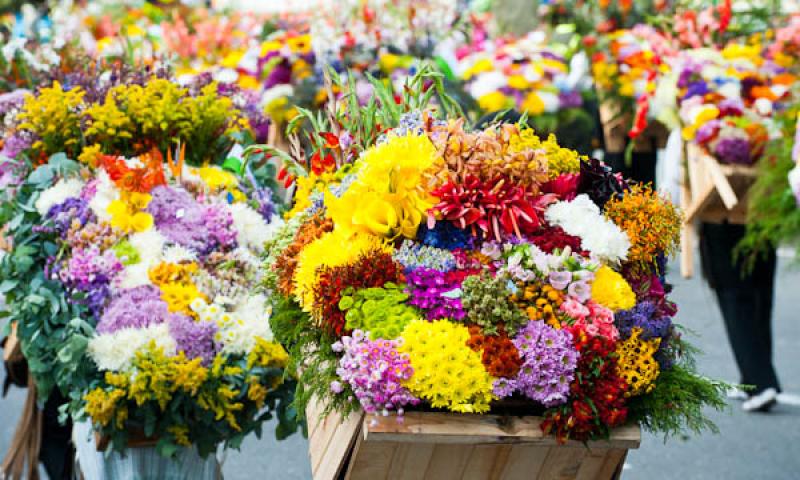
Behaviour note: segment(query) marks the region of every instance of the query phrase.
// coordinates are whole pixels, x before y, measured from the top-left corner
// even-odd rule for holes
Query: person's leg
[[[656,178],[656,172],[657,154],[655,150],[647,152],[633,152],[631,160],[631,178],[642,183],[651,183],[655,188]]]
[[[778,388],[777,379],[772,363],[771,352],[771,317],[775,264],[774,256],[758,262],[750,274],[743,276],[739,265],[734,264],[732,252],[744,232],[744,227],[735,225],[725,225],[703,224],[701,243],[705,272],[716,294],[732,350],[744,384],[754,385],[757,389],[753,393],[757,394],[769,388]]]

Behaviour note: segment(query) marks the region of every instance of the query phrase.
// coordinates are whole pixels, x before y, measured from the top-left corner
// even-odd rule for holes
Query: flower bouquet
[[[670,39],[650,26],[638,25],[631,29],[617,30],[600,37],[588,37],[583,41],[589,45],[592,55],[592,73],[596,86],[600,103],[600,112],[607,152],[618,153],[637,146],[645,151],[654,151],[656,147],[664,146],[667,134],[661,129],[652,130],[646,133],[650,119],[657,115],[650,111],[651,100],[656,88],[656,80],[668,70],[665,60],[676,53]],[[655,142],[655,146],[646,144],[647,139]],[[628,143],[627,138],[639,141]]]
[[[464,81],[466,90],[475,98],[483,113],[492,113],[512,108],[521,113],[526,113],[537,131],[545,135],[555,133],[559,138],[566,137],[568,130],[574,139],[591,138],[594,120],[586,111],[585,97],[591,94],[584,62],[570,62],[569,46],[548,40],[543,32],[534,32],[514,40],[482,42],[483,48],[461,58],[458,67],[459,74]],[[591,150],[591,144],[582,144],[580,150],[587,153]]]
[[[155,446],[143,468],[191,471],[193,479],[215,474],[213,454],[220,444],[237,449],[246,435],[261,432],[261,423],[277,414],[280,438],[295,431],[295,416],[289,404],[294,381],[284,375],[288,353],[271,337],[268,298],[253,291],[261,279],[258,256],[273,232],[269,224],[276,210],[270,193],[256,178],[264,173],[225,155],[248,124],[213,83],[197,90],[182,88],[167,79],[155,77],[108,87],[107,94],[97,97],[76,84],[67,90],[58,82],[27,97],[19,110],[17,130],[31,140],[17,157],[32,164],[14,199],[2,204],[2,218],[14,240],[14,250],[0,261],[0,287],[7,304],[3,315],[15,324],[41,400],[57,387],[70,398],[67,411],[76,422],[87,420],[76,437],[81,465],[86,468],[97,462],[107,471],[141,455],[129,449],[142,445]],[[93,429],[98,435],[97,448],[109,440],[115,451],[128,450],[128,456],[99,457],[86,434]]]
[[[294,404],[309,415],[356,419],[352,433],[364,429],[348,471],[351,479],[386,468],[370,445],[371,434],[388,442],[471,443],[488,431],[508,441],[517,427],[497,430],[507,412],[525,416],[519,443],[542,441],[542,435],[552,435],[558,442],[612,439],[622,426],[635,421],[650,430],[674,434],[712,426],[702,414],[702,406],[722,407],[722,385],[695,374],[664,279],[665,258],[676,250],[681,221],[678,209],[648,187],[629,184],[600,163],[537,137],[531,129],[515,125],[494,125],[475,131],[461,118],[447,118],[446,110],[430,111],[421,100],[424,82],[416,76],[399,104],[334,104],[309,140],[311,151],[279,154],[298,183],[292,208],[264,253],[264,286],[274,294],[273,330],[301,373]],[[328,468],[313,445],[324,441],[325,422],[309,417],[314,475]],[[335,445],[350,445],[346,427],[340,428]],[[396,444],[385,445],[380,457],[392,458]],[[368,416],[362,426],[352,414],[362,410]],[[340,466],[347,452],[331,448],[342,455],[330,461]],[[638,445],[636,437],[618,447],[624,449]],[[467,414],[499,415],[485,421]],[[471,431],[477,424],[490,430]]]
[[[665,78],[659,90],[674,97],[683,138],[687,142],[686,157],[683,166],[688,180],[682,196],[688,225],[696,219],[712,222],[746,223],[748,191],[757,177],[756,169],[751,166],[762,156],[769,139],[781,136],[781,130],[774,118],[793,101],[796,78],[788,69],[763,55],[765,48],[759,43],[731,43],[720,51],[707,49],[687,50],[674,60],[674,74]],[[691,252],[685,247],[684,275],[691,275]]]

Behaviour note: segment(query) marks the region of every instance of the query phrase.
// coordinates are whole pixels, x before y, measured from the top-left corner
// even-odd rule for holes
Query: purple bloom
[[[283,60],[275,66],[270,72],[265,82],[264,88],[268,89],[278,85],[289,84],[291,83],[291,79],[292,73],[291,66],[288,60]]]
[[[717,143],[714,149],[714,153],[720,162],[724,163],[746,165],[750,165],[754,162],[750,154],[750,145],[747,139],[739,138],[722,138]]]
[[[442,221],[435,224],[433,228],[428,228],[426,224],[422,223],[419,228],[417,233],[417,237],[422,244],[447,250],[464,249],[471,249],[474,245],[474,238],[468,230],[460,229],[451,222]]]
[[[461,299],[452,294],[462,286],[459,276],[455,276],[433,269],[423,267],[412,270],[407,273],[406,279],[408,286],[406,291],[410,296],[408,303],[417,307],[424,312],[428,320],[434,320],[448,318],[458,321],[464,319],[466,315],[462,305]]]
[[[89,310],[95,317],[99,316],[110,294],[110,283],[113,278],[124,267],[111,250],[101,254],[97,246],[87,248],[74,250],[70,259],[62,264],[56,263],[52,265],[52,275],[59,279],[75,303],[86,305]]]
[[[7,137],[0,152],[0,155],[13,159],[17,157],[21,153],[31,147],[34,139],[32,134],[27,131],[16,131]]]
[[[615,314],[615,323],[623,339],[630,337],[632,328],[637,327],[642,329],[641,339],[646,340],[656,337],[664,338],[668,336],[670,332],[672,324],[669,316],[659,314],[656,304],[650,301],[643,301],[630,310],[622,311]]]
[[[714,137],[717,133],[721,125],[721,121],[714,119],[704,124],[699,128],[697,129],[695,139],[699,143],[704,143],[708,141]]]
[[[571,272],[565,271],[550,271],[548,279],[552,287],[561,290],[567,289],[572,279],[572,275]]]
[[[164,236],[173,242],[193,250],[201,255],[206,255],[215,250],[233,249],[236,244],[236,233],[232,226],[233,221],[229,212],[218,205],[202,205],[196,202],[188,192],[166,186],[158,186],[151,191],[152,199],[146,211],[153,215],[155,225]]]
[[[396,409],[399,415],[403,415],[403,408],[407,405],[416,405],[420,402],[401,384],[411,378],[413,371],[408,356],[397,351],[399,341],[381,339],[372,341],[359,330],[355,330],[352,336],[345,336],[334,344],[334,351],[343,351],[336,374],[350,386],[366,413],[378,413]],[[342,387],[337,381],[330,386],[334,393]]]
[[[45,217],[53,222],[53,227],[58,234],[62,236],[66,235],[67,231],[75,224],[81,227],[97,219],[85,200],[73,197],[66,199],[63,203],[52,206]]]
[[[705,81],[701,80],[690,82],[687,88],[687,91],[683,98],[684,100],[696,96],[704,96],[711,91],[710,90],[707,85]]]
[[[566,330],[557,330],[540,321],[531,321],[514,337],[513,342],[519,351],[523,363],[517,378],[513,381],[516,389],[528,397],[548,408],[564,403],[568,397],[579,355],[573,346],[572,334]],[[502,385],[495,385],[495,388],[508,388]]]
[[[581,94],[577,91],[573,90],[573,91],[559,93],[559,100],[560,108],[564,109],[571,108],[577,108],[581,107],[583,103],[583,99]]]
[[[219,348],[219,343],[214,339],[218,329],[216,325],[213,321],[196,321],[190,317],[182,314],[170,314],[167,319],[169,330],[176,343],[178,351],[183,351],[188,359],[203,358],[203,365],[208,366],[215,356]]]
[[[145,285],[123,291],[120,295],[113,299],[105,310],[97,326],[96,330],[99,334],[112,333],[125,328],[144,328],[148,326],[162,323],[171,316],[167,303],[162,300],[160,290],[152,285]]]

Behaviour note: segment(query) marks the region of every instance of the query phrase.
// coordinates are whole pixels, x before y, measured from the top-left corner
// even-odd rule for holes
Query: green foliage
[[[34,205],[42,191],[50,187],[57,178],[77,172],[78,165],[61,154],[52,156],[47,164],[37,168],[20,187],[15,198],[0,207],[0,218],[7,227],[6,235],[13,237],[14,247],[12,252],[0,258],[0,294],[5,296],[6,310],[0,313],[9,322],[16,322],[22,349],[28,363],[30,372],[37,384],[40,402],[45,402],[53,388],[59,387],[64,392],[83,389],[95,365],[82,361],[88,341],[95,327],[83,318],[89,318],[85,307],[67,302],[61,283],[47,278],[44,269],[48,258],[58,252],[59,247],[52,235],[38,231],[35,227],[42,225],[42,220]]]
[[[757,165],[758,173],[756,180],[750,190],[747,217],[746,234],[737,247],[736,252],[737,258],[741,259],[746,270],[750,270],[759,257],[767,254],[781,244],[787,243],[796,247],[800,241],[800,209],[788,181],[788,173],[796,166],[791,157],[793,142],[792,128],[797,117],[797,106],[781,118],[783,135],[769,143],[763,156]]]
[[[346,313],[346,326],[347,330],[359,329],[369,333],[370,338],[374,340],[381,338],[386,339],[393,339],[398,337],[409,322],[420,318],[418,312],[412,307],[405,303],[410,296],[404,292],[404,286],[389,282],[382,287],[369,288],[357,290],[350,288],[346,289],[339,303],[339,308]]]
[[[343,418],[361,408],[348,384],[343,384],[343,391],[335,395],[331,389],[331,382],[340,380],[336,372],[338,364],[338,356],[330,346],[337,340],[315,326],[310,316],[305,312],[291,299],[280,297],[277,301],[270,322],[276,340],[286,348],[290,357],[289,371],[299,371],[299,376],[293,404],[299,418],[305,418],[306,409],[312,397],[324,406],[323,417],[334,411],[338,412]]]

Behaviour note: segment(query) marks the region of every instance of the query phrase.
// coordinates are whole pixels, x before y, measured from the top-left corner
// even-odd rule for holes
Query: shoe
[[[747,393],[739,388],[733,387],[726,392],[727,399],[733,400],[746,401],[749,397]]]
[[[760,393],[752,396],[742,404],[742,409],[747,412],[768,412],[776,403],[778,394],[775,388],[768,388]]]

